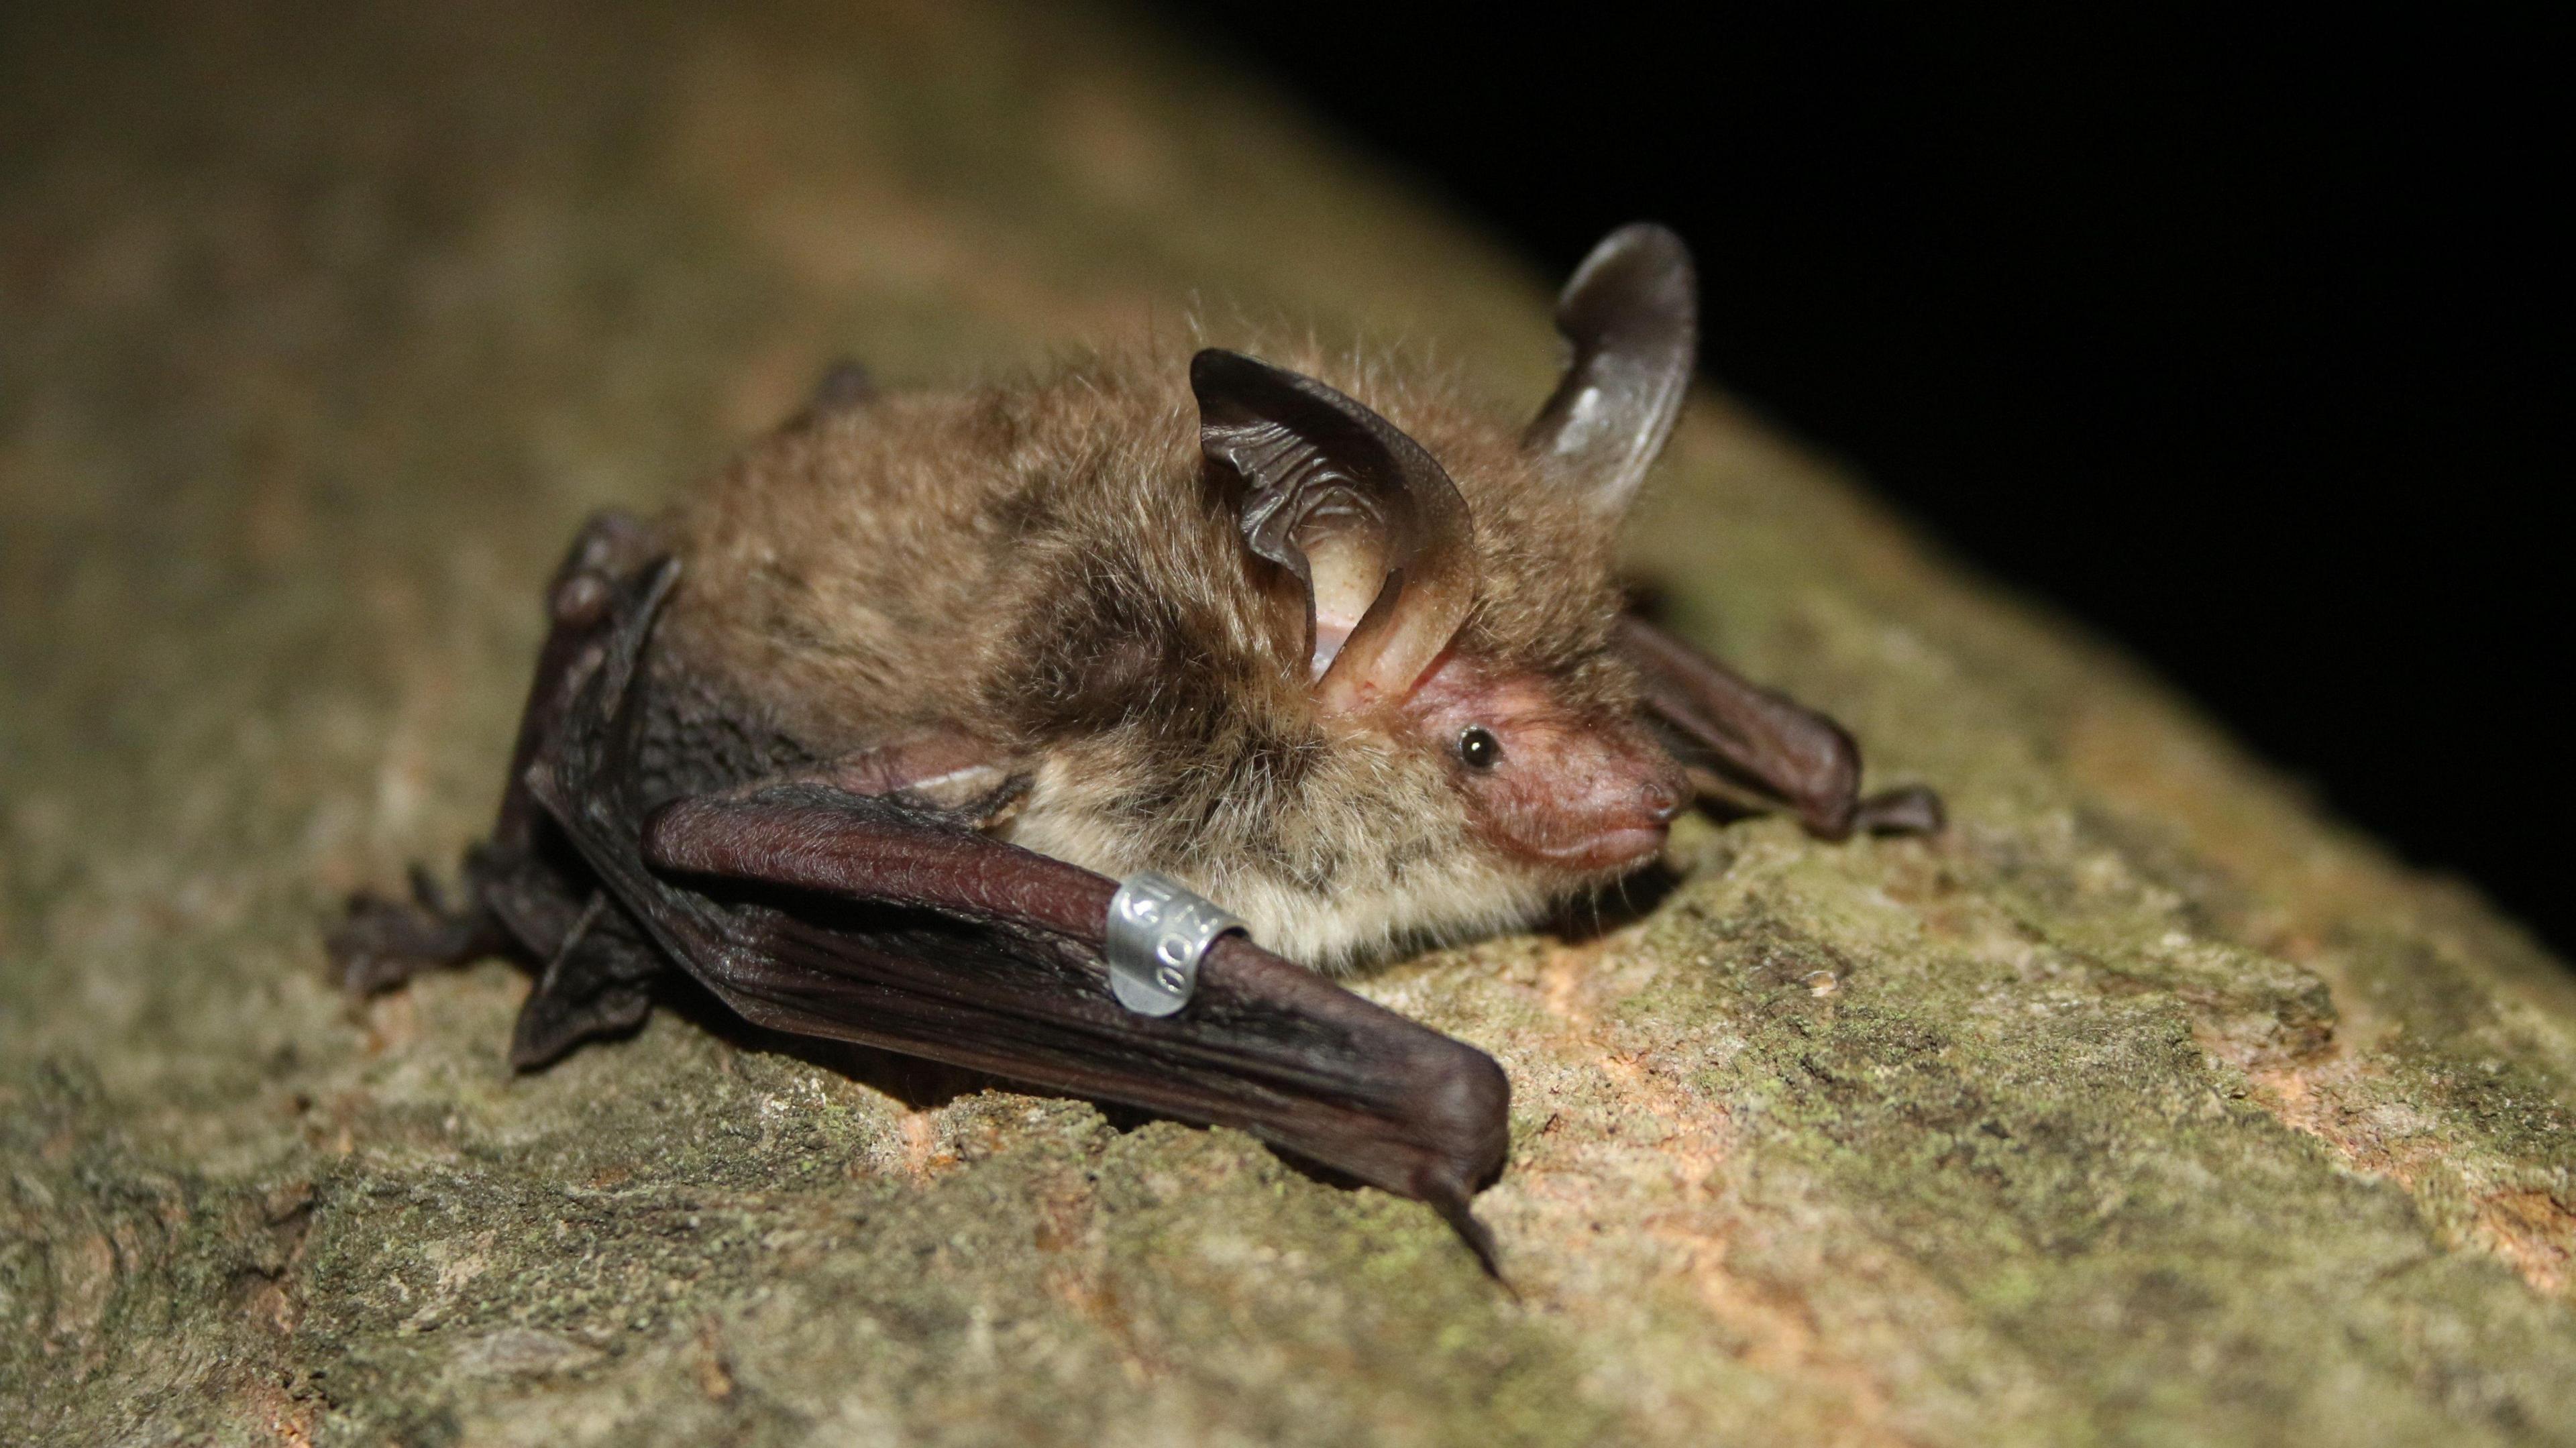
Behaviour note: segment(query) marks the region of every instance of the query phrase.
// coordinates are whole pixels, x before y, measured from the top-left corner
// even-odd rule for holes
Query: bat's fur
[[[764,722],[821,758],[932,733],[966,734],[1032,781],[1024,806],[994,828],[1008,839],[1114,877],[1151,867],[1180,878],[1245,918],[1261,942],[1295,959],[1333,969],[1404,944],[1519,925],[1588,880],[1499,851],[1472,830],[1445,745],[1317,710],[1300,637],[1273,602],[1279,575],[1251,554],[1206,478],[1185,353],[1145,344],[1086,357],[1018,385],[883,396],[802,419],[755,446],[663,523],[685,566],[661,639],[668,662],[765,715]],[[1637,682],[1608,646],[1617,610],[1608,519],[1523,454],[1515,426],[1466,401],[1454,384],[1388,363],[1258,345],[1245,350],[1335,385],[1407,431],[1447,468],[1473,513],[1481,582],[1472,613],[1451,647],[1493,677],[1540,681],[1574,720],[1631,718]]]

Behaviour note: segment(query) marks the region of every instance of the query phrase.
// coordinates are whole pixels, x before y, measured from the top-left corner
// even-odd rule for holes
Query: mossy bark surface
[[[942,4],[599,11],[522,1],[455,7],[11,11],[0,32],[0,1198],[0,1441],[61,1443],[2576,1443],[2576,983],[2465,888],[2412,874],[2328,819],[2115,654],[1948,566],[1845,479],[1707,394],[1696,399],[1634,541],[1690,633],[1851,724],[1882,782],[1934,782],[1956,811],[1940,840],[1817,845],[1778,821],[1683,829],[1670,854],[1679,883],[1636,920],[1588,937],[1521,936],[1396,964],[1359,988],[1499,1056],[1516,1082],[1514,1166],[1483,1200],[1519,1295],[1501,1292],[1417,1205],[1311,1181],[1237,1133],[1109,1121],[1088,1104],[967,1087],[881,1059],[819,1057],[683,1014],[519,1080],[502,1059],[523,976],[487,962],[352,1009],[325,982],[319,935],[344,894],[453,857],[486,823],[539,628],[535,589],[587,511],[661,501],[782,414],[835,353],[858,354],[893,385],[988,376],[1151,317],[1284,318],[1427,350],[1513,408],[1534,404],[1554,369],[1547,284],[1221,72],[1091,11]]]

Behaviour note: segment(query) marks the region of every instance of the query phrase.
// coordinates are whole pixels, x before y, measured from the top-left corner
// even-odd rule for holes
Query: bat
[[[1858,748],[1832,720],[1745,680],[1627,609],[1613,575],[1612,534],[1676,422],[1696,356],[1696,281],[1679,238],[1643,223],[1610,234],[1567,282],[1555,315],[1572,357],[1557,388],[1520,428],[1392,364],[1291,352],[1292,367],[1210,347],[1181,364],[1150,347],[1101,351],[1019,384],[896,394],[845,363],[797,415],[655,521],[604,513],[585,526],[545,593],[549,620],[492,834],[466,855],[457,902],[415,868],[410,902],[361,895],[328,944],[348,990],[387,990],[425,967],[505,954],[536,971],[509,1050],[521,1071],[642,1023],[658,978],[675,969],[759,1026],[866,1045],[1194,1123],[1238,1126],[1292,1156],[1430,1205],[1492,1271],[1496,1247],[1470,1203],[1505,1167],[1510,1083],[1492,1057],[1352,994],[1329,976],[1417,945],[1512,928],[1654,861],[1683,807],[1789,810],[1817,838],[1938,830],[1940,800],[1919,786],[1864,797]]]

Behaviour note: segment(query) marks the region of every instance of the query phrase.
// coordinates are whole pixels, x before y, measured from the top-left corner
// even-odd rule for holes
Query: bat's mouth
[[[1579,873],[1620,871],[1640,866],[1660,854],[1668,837],[1667,825],[1660,822],[1650,825],[1625,825],[1599,830],[1573,841],[1557,842],[1543,846],[1524,843],[1523,850],[1534,859],[1561,870]]]

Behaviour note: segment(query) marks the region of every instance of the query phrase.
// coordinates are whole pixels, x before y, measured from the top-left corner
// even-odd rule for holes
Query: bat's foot
[[[423,969],[458,965],[489,953],[500,945],[489,916],[477,907],[451,908],[443,890],[423,870],[415,866],[410,875],[414,900],[405,903],[363,891],[351,899],[346,918],[327,936],[326,947],[335,977],[350,996],[367,996],[398,986]]]

